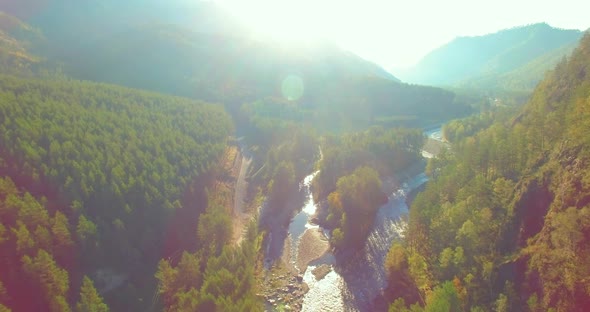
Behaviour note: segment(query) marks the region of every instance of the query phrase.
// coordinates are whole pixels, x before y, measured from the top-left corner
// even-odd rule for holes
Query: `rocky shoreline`
[[[309,289],[306,283],[302,282],[302,277],[288,270],[278,268],[274,268],[267,272],[265,280],[264,290],[262,294],[259,294],[265,299],[265,311],[272,311],[281,310],[286,311],[300,311],[302,308],[303,298]]]
[[[319,228],[317,229],[309,229],[305,231],[300,240],[299,245],[297,257],[297,266],[300,270],[302,274],[309,264],[309,263],[322,257],[325,253],[329,251],[330,247],[329,243],[327,239]]]
[[[306,230],[300,239],[296,253],[296,258],[292,258],[291,249],[292,242],[291,237],[286,237],[282,256],[267,272],[264,280],[263,291],[261,295],[265,301],[266,311],[272,311],[280,310],[289,311],[300,311],[303,306],[303,300],[309,289],[308,285],[304,282],[302,276],[310,263],[323,257],[329,250],[329,242],[319,228]],[[320,280],[328,274],[332,269],[330,265],[322,265],[314,269],[313,273],[317,280]]]

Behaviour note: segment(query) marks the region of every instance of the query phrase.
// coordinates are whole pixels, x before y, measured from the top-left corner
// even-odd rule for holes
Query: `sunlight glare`
[[[323,1],[301,0],[297,1],[287,0],[282,1],[262,0],[253,0],[249,1],[237,0],[219,0],[218,2],[223,6],[252,32],[255,36],[289,43],[296,42],[307,42],[316,40],[327,37],[328,24],[326,18],[326,13],[337,3],[333,1]]]
[[[282,82],[281,89],[283,97],[290,101],[294,101],[299,99],[303,95],[304,89],[304,85],[303,81],[299,76],[295,75],[288,75]]]

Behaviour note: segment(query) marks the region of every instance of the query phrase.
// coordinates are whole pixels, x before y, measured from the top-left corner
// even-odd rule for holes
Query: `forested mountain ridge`
[[[536,86],[544,77],[546,72],[554,68],[564,57],[568,57],[573,51],[578,44],[578,40],[567,44],[543,54],[531,60],[527,63],[512,70],[501,74],[493,73],[482,75],[469,79],[465,79],[458,83],[463,88],[469,88],[495,90],[518,91],[523,91],[532,92]]]
[[[590,74],[590,35],[586,34],[569,59],[563,61],[538,85],[529,102],[517,117],[502,118],[477,134],[454,141],[452,153],[443,154],[428,165],[433,180],[412,204],[406,242],[392,246],[386,262],[390,276],[389,293],[395,301],[390,311],[405,311],[410,303],[425,305],[424,310],[433,311],[439,308],[454,311],[482,311],[494,309],[498,311],[584,311],[590,303],[590,284],[588,280],[590,252],[587,242],[590,236],[590,176],[586,169],[590,163]],[[422,310],[418,305],[411,311]]]
[[[508,90],[517,90],[523,87],[530,89],[543,78],[544,72],[551,69],[560,59],[571,51],[565,47],[575,45],[582,35],[582,31],[560,29],[554,28],[544,23],[530,25],[503,30],[496,33],[473,37],[459,37],[426,55],[419,63],[405,73],[401,75],[404,81],[431,85],[466,86],[488,89],[498,88]],[[523,76],[521,67],[530,67],[529,62],[535,62],[537,69]]]
[[[156,15],[162,4],[157,1],[147,3],[138,11],[128,3],[91,1],[87,2],[51,1],[44,3],[32,0],[29,11],[0,6],[38,28],[46,39],[43,44],[34,45],[30,52],[44,60],[39,67],[61,69],[64,74],[75,78],[116,84],[224,104],[234,116],[239,115],[242,104],[270,98],[285,98],[323,120],[314,119],[309,122],[321,123],[335,115],[337,119],[327,129],[339,131],[356,124],[361,129],[371,125],[417,125],[423,116],[424,124],[432,124],[467,114],[471,111],[468,105],[456,99],[453,93],[436,88],[404,84],[382,68],[328,42],[289,44],[257,38],[212,3],[200,2],[191,4],[181,1],[171,3],[167,10],[170,14]],[[284,93],[285,81],[291,77],[298,79],[303,89],[297,99]],[[188,5],[194,13],[189,19],[181,8]],[[104,16],[109,16],[112,21],[106,25],[103,21]],[[346,124],[336,128],[333,124]]]

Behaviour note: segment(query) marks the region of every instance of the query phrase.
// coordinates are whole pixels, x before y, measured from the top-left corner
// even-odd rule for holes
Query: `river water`
[[[310,219],[317,211],[317,203],[314,202],[310,187],[312,181],[320,171],[316,171],[304,178],[300,185],[300,189],[307,198],[300,212],[291,220],[288,230],[288,234],[291,241],[291,261],[296,267],[303,275],[303,280],[309,286],[309,290],[304,297],[302,311],[373,311],[373,301],[387,285],[383,263],[389,249],[394,240],[403,238],[407,224],[408,207],[406,201],[407,194],[427,182],[427,177],[423,172],[404,182],[401,187],[394,188],[395,183],[382,183],[390,188],[384,190],[388,195],[388,202],[379,208],[374,221],[373,228],[368,237],[363,249],[347,256],[344,262],[339,264],[331,253],[327,252],[320,258],[310,262],[306,268],[298,268],[297,263],[298,248],[306,248],[298,245],[305,231],[318,229],[319,225],[311,224]],[[312,271],[320,265],[330,265],[331,271],[321,279],[317,280]],[[440,128],[425,132],[425,136],[440,141],[442,138]],[[326,230],[321,229],[327,238],[328,234]]]
[[[418,187],[427,181],[425,174],[420,174],[403,184],[401,188],[388,190],[389,196],[388,202],[378,209],[373,228],[363,249],[347,257],[346,262],[338,265],[333,255],[329,252],[316,261],[312,261],[306,268],[298,268],[303,274],[303,280],[309,285],[309,290],[304,297],[302,311],[370,311],[373,300],[386,285],[386,281],[383,262],[389,248],[394,240],[402,237],[406,227],[405,217],[408,212],[406,197],[408,192]],[[307,199],[302,209],[291,221],[288,232],[291,240],[291,259],[293,264],[297,263],[296,258],[298,254],[299,241],[307,229],[318,229],[318,225],[310,224],[310,217],[316,213],[317,205],[313,200],[310,189],[311,182],[318,172],[314,172],[305,178],[301,184],[302,191],[306,193]],[[330,266],[332,270],[318,282],[312,271],[317,267],[323,264]]]
[[[425,136],[442,142],[443,141],[442,134],[442,128],[440,127],[436,128],[434,128],[424,132]]]

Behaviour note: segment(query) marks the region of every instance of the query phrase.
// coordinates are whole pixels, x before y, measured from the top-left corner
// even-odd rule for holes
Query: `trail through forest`
[[[243,153],[243,148],[240,148],[240,153],[241,159],[239,165],[239,174],[235,183],[234,196],[234,227],[233,242],[238,245],[242,238],[244,230],[248,221],[250,220],[250,214],[244,211],[245,199],[247,194],[248,184],[246,180],[247,173],[253,159],[247,153]]]

